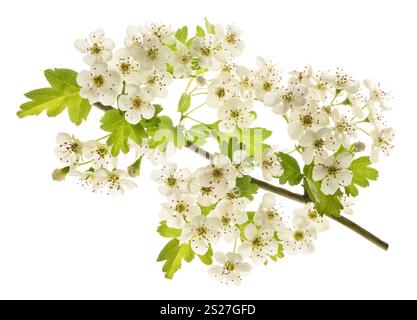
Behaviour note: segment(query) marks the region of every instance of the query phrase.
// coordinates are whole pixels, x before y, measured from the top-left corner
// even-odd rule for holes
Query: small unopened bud
[[[197,76],[196,81],[197,85],[200,86],[205,86],[207,83],[206,79],[202,76]]]
[[[127,170],[130,177],[134,178],[140,175],[140,169],[142,158],[141,156],[139,159],[129,166]]]
[[[58,168],[53,171],[52,175],[52,179],[57,182],[65,180],[65,178],[68,173],[70,168],[69,167],[65,167],[63,168]]]
[[[363,142],[360,141],[358,142],[353,145],[353,150],[351,150],[355,153],[361,152],[365,150],[366,146]]]

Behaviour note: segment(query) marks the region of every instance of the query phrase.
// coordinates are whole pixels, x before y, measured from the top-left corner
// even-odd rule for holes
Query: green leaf
[[[305,183],[304,186],[307,193],[312,201],[314,201],[317,212],[322,215],[335,216],[340,216],[340,211],[344,208],[340,202],[339,198],[342,194],[341,190],[337,190],[335,194],[331,195],[325,195],[321,190],[321,182],[317,182],[312,179],[312,175],[313,165],[312,164],[304,166]]]
[[[239,190],[239,194],[241,197],[245,197],[250,200],[254,199],[253,195],[257,193],[258,189],[258,188],[257,184],[253,183],[252,184],[251,177],[249,176],[244,176],[244,177],[236,179],[236,186]]]
[[[373,181],[377,180],[378,176],[378,171],[371,167],[369,167],[372,163],[368,156],[364,156],[357,159],[353,160],[349,168],[352,172],[353,176],[352,180],[352,184],[354,184],[363,187],[369,187],[369,180],[373,180]]]
[[[148,134],[152,136],[154,141],[162,141],[159,145],[160,149],[163,151],[165,150],[168,143],[171,142],[178,148],[182,148],[185,144],[186,140],[184,132],[186,132],[182,126],[174,126],[172,120],[167,116],[160,116],[160,122],[158,127],[147,131]]]
[[[288,154],[281,152],[280,151],[278,155],[280,159],[283,169],[283,173],[279,178],[279,180],[280,184],[284,184],[288,182],[291,186],[297,185],[302,181],[303,175],[298,164],[297,160]]]
[[[213,262],[213,251],[210,245],[209,248],[205,255],[198,255],[199,259],[206,265],[211,265]]]
[[[167,244],[162,250],[159,255],[157,259],[158,262],[165,261],[162,269],[165,274],[165,278],[172,279],[175,273],[181,268],[182,260],[184,260],[187,262],[191,262],[194,258],[195,255],[191,249],[189,244],[187,243],[179,245],[179,239],[171,239]]]
[[[181,235],[182,231],[183,230],[179,229],[168,227],[166,221],[161,221],[159,227],[158,225],[157,231],[162,237],[171,238],[177,238]]]
[[[70,119],[74,124],[79,125],[85,120],[86,120],[91,109],[91,105],[89,104],[88,100],[81,98],[79,94],[80,88],[76,82],[77,72],[69,69],[47,69],[44,74],[51,87],[38,89],[26,93],[25,96],[31,100],[21,105],[20,109],[17,113],[18,117],[23,118],[27,116],[38,115],[45,111],[49,117],[57,116],[67,108]]]
[[[216,206],[216,204],[212,204],[206,207],[200,206],[201,211],[201,215],[207,216]]]
[[[277,252],[274,256],[270,256],[271,259],[276,262],[276,260],[277,262],[279,258],[280,259],[284,258],[283,244],[282,246],[281,242],[278,246],[278,248]]]
[[[183,93],[180,98],[179,102],[178,103],[178,107],[177,111],[181,113],[182,113],[186,112],[189,108],[191,103],[191,97],[189,94]]]
[[[187,42],[188,34],[188,28],[187,26],[183,26],[183,27],[178,29],[176,32],[175,36],[177,39],[179,41],[185,44]]]
[[[191,140],[193,144],[199,146],[203,146],[207,141],[207,139],[210,135],[210,128],[209,128],[205,125],[201,124],[197,124],[190,128],[190,129],[187,133],[189,137],[189,140]]]
[[[206,34],[204,30],[201,26],[197,26],[196,29],[196,36],[199,37],[204,37]]]
[[[248,211],[247,213],[248,219],[245,223],[238,225],[237,226],[240,232],[241,240],[244,241],[246,240],[244,233],[245,229],[247,225],[254,222],[255,211]]]
[[[244,144],[247,148],[247,154],[255,159],[255,160],[260,161],[262,157],[264,151],[270,148],[270,145],[264,143],[264,141],[272,135],[272,131],[259,127],[250,128],[243,130],[238,129],[238,137],[240,142]]]
[[[205,25],[207,33],[211,34],[215,34],[215,25],[211,24],[207,18],[205,18]]]
[[[155,112],[154,116],[150,119],[142,119],[140,122],[140,123],[145,129],[148,128],[157,128],[160,122],[160,118],[158,116],[158,114],[164,109],[158,104],[154,104]]]
[[[141,144],[143,138],[147,137],[146,133],[144,129],[140,123],[135,125],[129,124],[125,119],[123,113],[116,109],[112,109],[107,111],[104,115],[101,120],[101,129],[111,133],[106,143],[111,147],[111,151],[113,156],[117,156],[121,151],[124,153],[130,152],[129,151],[128,139],[131,139],[138,144]]]

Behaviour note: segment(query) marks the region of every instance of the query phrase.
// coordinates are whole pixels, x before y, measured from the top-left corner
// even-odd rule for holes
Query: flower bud
[[[355,153],[361,152],[365,150],[366,146],[363,142],[359,141],[359,142],[353,144],[353,150],[351,150]]]
[[[134,178],[140,175],[140,169],[142,158],[141,156],[139,159],[129,166],[127,170],[130,177]]]
[[[65,167],[63,168],[58,168],[53,171],[52,175],[52,179],[57,182],[65,180],[65,178],[68,173],[70,168],[69,167]]]
[[[206,79],[202,76],[197,76],[196,78],[196,82],[198,86],[205,86],[207,83]]]

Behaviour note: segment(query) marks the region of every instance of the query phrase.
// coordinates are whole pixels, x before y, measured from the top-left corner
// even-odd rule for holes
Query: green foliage
[[[180,245],[179,240],[177,239],[171,239],[161,251],[157,259],[158,262],[166,261],[165,262],[161,271],[165,272],[165,277],[168,279],[172,279],[176,272],[181,268],[182,260],[184,260],[187,262],[191,262],[194,258],[195,254],[191,249],[190,245],[187,243]]]
[[[183,230],[179,229],[168,227],[166,221],[161,221],[159,227],[158,225],[157,231],[162,237],[171,238],[176,238],[180,236]]]
[[[188,34],[188,28],[187,26],[183,26],[183,27],[178,29],[175,34],[175,36],[177,39],[179,41],[185,44],[187,42]]]
[[[206,207],[200,206],[201,211],[201,215],[207,216],[216,206],[216,204],[212,204]]]
[[[158,127],[159,123],[160,123],[160,119],[158,116],[159,113],[162,112],[163,108],[158,104],[154,104],[155,112],[154,116],[150,119],[142,119],[140,122],[140,123],[145,129],[147,128],[151,128]]]
[[[253,211],[248,211],[247,213],[248,219],[245,223],[238,225],[237,226],[240,232],[241,240],[243,241],[247,240],[246,239],[244,235],[244,232],[247,225],[251,223],[255,223],[254,222],[253,218],[254,220],[255,212]]]
[[[76,82],[77,72],[69,69],[47,69],[44,74],[51,87],[38,89],[26,93],[25,96],[31,100],[21,105],[20,109],[17,113],[18,117],[23,118],[27,116],[38,115],[46,110],[46,114],[51,117],[57,116],[67,108],[68,114],[70,119],[74,124],[79,125],[85,120],[86,120],[91,109],[91,105],[89,104],[88,100],[81,98],[79,94],[80,88]]]
[[[101,120],[101,129],[111,133],[106,143],[111,147],[111,151],[113,156],[117,156],[121,151],[125,153],[129,151],[128,139],[131,139],[138,144],[141,144],[143,138],[147,136],[143,127],[140,123],[135,125],[129,124],[125,119],[123,113],[116,109],[112,109],[105,113]]]
[[[199,146],[203,146],[207,141],[207,139],[210,135],[210,130],[211,129],[206,126],[201,124],[197,124],[190,128],[188,132],[188,136],[190,141],[195,145]]]
[[[357,186],[364,187],[368,187],[370,180],[376,181],[378,177],[378,171],[370,166],[372,163],[368,156],[364,156],[357,159],[353,160],[349,168],[353,174],[352,181],[351,185],[345,187],[345,191],[347,195],[356,196],[360,193],[358,189]]]
[[[337,190],[335,194],[331,195],[325,195],[321,190],[321,182],[313,181],[312,176],[313,165],[312,164],[304,166],[304,186],[309,197],[315,204],[318,213],[322,215],[335,216],[340,216],[340,211],[344,208],[340,202],[339,198],[342,194],[341,190]]]
[[[281,152],[279,152],[278,156],[280,160],[281,164],[283,168],[283,173],[279,178],[279,180],[280,184],[284,184],[288,182],[291,186],[297,185],[302,181],[303,175],[298,164],[297,160],[288,154]]]
[[[146,131],[151,136],[153,140],[159,147],[162,151],[166,150],[167,144],[172,141],[177,148],[181,148],[185,145],[186,141],[184,132],[184,128],[181,126],[174,126],[172,121],[170,117],[166,116],[160,116],[159,119],[160,121],[158,127],[151,128]]]
[[[257,161],[261,160],[264,151],[271,147],[263,142],[272,135],[272,131],[264,128],[258,127],[250,128],[242,130],[239,129],[237,136],[240,142],[246,146],[247,154],[252,157]]]
[[[211,246],[209,246],[209,248],[205,255],[198,255],[199,259],[206,265],[211,265],[213,262],[213,251]]]
[[[191,97],[189,94],[183,93],[180,98],[178,104],[178,106],[177,111],[181,113],[185,113],[189,108],[191,104]]]
[[[199,37],[204,37],[206,34],[204,30],[201,26],[197,26],[196,29],[196,36]]]
[[[250,200],[252,201],[254,198],[253,194],[254,195],[258,192],[258,188],[257,184],[253,183],[252,184],[251,177],[249,176],[244,176],[244,177],[236,179],[236,186],[239,190],[239,194],[241,197],[245,197]]]
[[[211,34],[215,34],[215,25],[211,24],[207,18],[205,18],[205,25],[207,33]]]
[[[274,256],[270,256],[271,259],[275,262],[277,262],[279,258],[280,259],[284,258],[284,255],[283,246],[280,242],[278,246],[277,252]]]

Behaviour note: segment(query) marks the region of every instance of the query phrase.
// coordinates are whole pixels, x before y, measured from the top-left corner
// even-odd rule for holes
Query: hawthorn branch
[[[351,230],[360,235],[372,243],[384,250],[388,250],[389,246],[388,244],[373,234],[357,224],[345,217],[340,215],[341,216],[328,216],[330,218],[346,227]],[[258,187],[268,191],[287,198],[301,203],[306,203],[311,202],[311,200],[306,193],[302,194],[295,193],[284,188],[276,186],[266,182],[253,177],[251,177],[252,181],[253,182],[258,185]],[[187,143],[186,147],[209,160],[213,159],[213,155],[205,150],[191,143]]]
[[[385,242],[373,234],[357,224],[347,218],[343,216],[328,216],[330,218],[351,230],[358,234],[377,246],[384,250],[388,250],[389,244]],[[298,202],[302,203],[306,203],[311,202],[311,200],[306,193],[302,194],[295,193],[284,188],[276,186],[266,182],[253,177],[251,177],[252,181],[253,182],[258,185],[258,187],[265,190]],[[207,151],[202,148],[195,145],[188,141],[185,146],[189,149],[200,155],[208,160],[213,160],[213,155]],[[92,105],[103,111],[107,111],[113,109],[113,107],[104,105],[100,103],[96,103]]]

